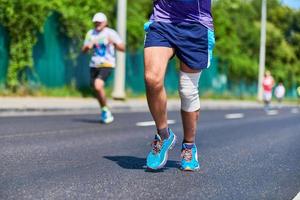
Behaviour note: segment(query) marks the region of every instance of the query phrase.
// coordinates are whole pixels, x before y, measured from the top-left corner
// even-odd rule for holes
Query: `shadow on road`
[[[160,170],[155,170],[155,171],[147,169],[146,164],[146,159],[144,158],[139,158],[131,156],[105,156],[103,157],[107,159],[116,162],[119,166],[125,169],[135,169],[144,170],[147,172],[161,172],[168,169],[169,168],[179,168],[180,164],[176,161],[171,161],[169,160],[165,166],[165,167]]]

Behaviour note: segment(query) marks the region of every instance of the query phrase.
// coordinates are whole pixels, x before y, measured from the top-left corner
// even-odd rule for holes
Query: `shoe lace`
[[[155,154],[161,153],[160,152],[162,147],[163,141],[159,140],[154,140],[151,145],[152,146],[152,150],[154,153]]]
[[[181,156],[184,160],[188,161],[188,162],[192,160],[192,149],[183,149],[181,155]]]

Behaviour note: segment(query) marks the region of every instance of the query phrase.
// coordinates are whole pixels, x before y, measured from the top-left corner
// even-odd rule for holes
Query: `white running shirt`
[[[84,42],[84,45],[87,45],[93,42],[97,44],[93,46],[93,54],[91,58],[89,66],[94,68],[107,67],[115,67],[116,63],[115,58],[115,45],[113,44],[119,44],[123,42],[122,40],[116,31],[110,28],[106,27],[100,32],[99,32],[94,29],[91,30],[87,32]]]

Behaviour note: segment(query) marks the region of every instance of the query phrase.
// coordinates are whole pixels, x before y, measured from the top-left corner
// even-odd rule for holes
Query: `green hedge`
[[[39,0],[0,0],[0,24],[4,26],[8,32],[10,40],[9,53],[9,65],[7,75],[7,85],[12,88],[17,88],[27,80],[26,74],[19,74],[27,68],[32,68],[33,64],[33,48],[37,41],[38,33],[42,33],[45,22],[52,13],[58,13],[61,26],[59,31],[63,33],[70,38],[74,48],[69,49],[70,56],[74,58],[78,55],[78,47],[88,29],[92,28],[91,18],[95,13],[100,11],[107,14],[111,26],[115,26],[116,12],[116,0],[107,1],[81,0],[51,0],[47,1]],[[128,30],[135,30],[128,36],[128,40],[132,45],[129,46],[134,49],[142,44],[143,36],[143,28],[142,24],[147,18],[148,13],[145,10],[145,3],[146,7],[150,8],[151,2],[144,0],[128,0],[129,7],[128,12]]]

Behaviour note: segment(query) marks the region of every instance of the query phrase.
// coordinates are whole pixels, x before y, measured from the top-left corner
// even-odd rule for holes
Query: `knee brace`
[[[179,84],[179,93],[181,100],[181,109],[184,111],[188,112],[192,112],[196,111],[200,109],[200,102],[198,88],[198,83],[200,78],[201,72],[197,73],[188,73],[180,71]]]

